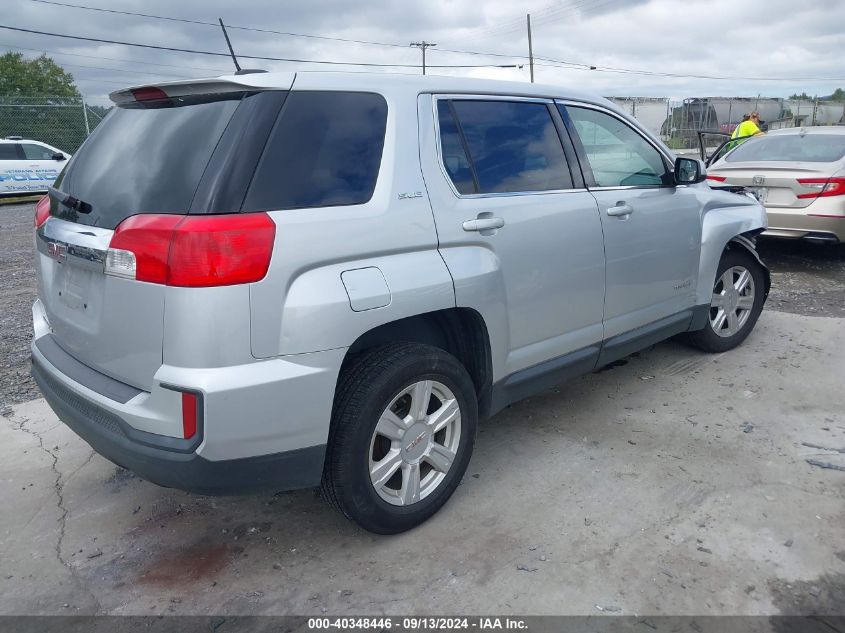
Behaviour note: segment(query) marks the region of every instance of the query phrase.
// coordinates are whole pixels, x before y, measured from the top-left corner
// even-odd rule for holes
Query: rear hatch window
[[[90,211],[84,214],[61,206],[54,215],[73,222],[112,229],[127,217],[140,213],[186,214],[211,155],[246,93],[239,92],[216,95],[190,96],[116,106],[96,129],[71,161],[57,183],[57,189],[85,202]]]

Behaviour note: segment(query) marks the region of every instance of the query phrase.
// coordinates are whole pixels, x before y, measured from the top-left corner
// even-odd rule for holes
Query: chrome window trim
[[[442,153],[442,147],[439,123],[438,101],[460,100],[483,101],[510,101],[536,103],[542,103],[548,105],[554,105],[554,100],[549,98],[536,97],[524,97],[504,95],[448,94],[431,93],[432,100],[432,113],[435,129],[435,141],[438,163],[442,174],[456,198],[463,199],[477,199],[524,196],[531,195],[545,195],[588,192],[587,188],[579,188],[533,191],[499,192],[466,194],[461,194],[456,188],[447,171]]]
[[[608,108],[595,104],[565,99],[554,99],[555,105],[561,105],[591,109],[608,115],[616,119],[627,126],[656,150],[669,163],[665,165],[668,173],[673,173],[674,169],[674,158],[661,147],[655,143],[653,139],[646,135],[637,127],[633,125],[618,113]],[[603,190],[630,189],[654,189],[676,187],[680,185],[647,185],[625,186],[593,187],[587,188],[592,191]]]

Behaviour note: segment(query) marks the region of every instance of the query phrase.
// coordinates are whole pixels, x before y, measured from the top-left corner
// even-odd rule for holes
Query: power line
[[[742,76],[723,76],[692,74],[671,73],[603,66],[597,66],[542,57],[534,57],[536,59],[551,63],[537,65],[561,68],[564,67],[579,70],[586,70],[625,74],[631,74],[672,78],[723,80],[759,81],[845,81],[845,77],[764,77]]]
[[[106,57],[97,55],[89,55],[51,50],[42,48],[30,48],[3,43],[0,43],[0,48],[7,48],[22,51],[27,51],[43,53],[49,53],[53,55],[79,57],[91,59],[104,60],[135,64],[157,66],[173,68],[195,70],[217,72],[221,73],[228,72],[228,69],[224,69],[205,67],[199,67],[170,64],[165,64],[139,60],[131,59]]]
[[[34,2],[71,8],[148,18],[215,27],[219,27],[217,23],[191,19],[111,9],[59,2],[52,0],[30,0]],[[243,26],[237,26],[226,24],[227,28],[247,31],[267,33],[287,36],[361,44],[403,48],[407,47],[401,44],[325,36]]]
[[[677,78],[741,81],[843,81],[841,77],[759,77],[702,75],[659,72],[636,69],[601,66],[551,58],[535,56],[536,60],[548,62],[540,65],[550,67],[563,67],[612,73]],[[228,57],[227,53],[197,50],[109,40],[53,33],[0,25],[0,28],[49,36],[161,50]],[[31,0],[40,3],[73,8],[217,27],[217,24],[203,21],[110,9],[58,2],[54,0]],[[415,64],[360,63],[244,55],[238,55],[243,58],[265,61],[372,67],[417,68]],[[546,22],[554,21],[564,11],[596,9],[613,3],[617,0],[577,0],[573,3],[552,5],[540,10]],[[362,44],[406,48],[399,44],[304,34],[239,26],[228,26],[235,29]],[[525,60],[527,56],[451,49],[437,49],[441,52]],[[435,68],[510,68],[519,67],[519,64],[491,64],[457,65],[426,65]]]
[[[180,75],[169,73],[164,73],[157,71],[140,71],[121,68],[93,66],[78,64],[66,63],[62,62],[62,67],[91,69],[107,71],[112,71],[120,73],[125,73],[149,76],[158,76],[180,78],[190,77],[184,74]],[[14,50],[38,50],[36,49],[21,49],[18,47],[6,45],[0,45],[2,47]]]
[[[158,50],[225,57],[229,57],[228,53],[171,47],[157,45],[128,42],[48,32],[4,25],[0,25],[0,29],[84,41],[137,47]],[[416,64],[398,64],[363,62],[346,62],[323,60],[314,60],[291,58],[285,58],[239,54],[240,58],[264,61],[270,61],[348,66],[381,67],[410,68],[417,68]],[[470,65],[430,65],[436,68],[513,68],[519,66],[515,64],[474,64]]]

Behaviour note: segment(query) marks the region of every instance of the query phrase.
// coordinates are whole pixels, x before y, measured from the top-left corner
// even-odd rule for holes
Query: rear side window
[[[450,103],[444,100],[438,100],[438,112],[442,160],[449,176],[458,192],[464,195],[478,192],[477,186],[473,172],[467,156],[463,141],[452,114]]]
[[[71,160],[56,187],[91,206],[91,212],[83,215],[67,209],[61,209],[55,214],[64,219],[84,224],[113,228],[125,218],[138,213],[164,213],[187,214],[199,181],[222,134],[244,96],[242,92],[217,95],[203,95],[137,103],[114,107]]]
[[[18,160],[19,158],[17,147],[17,145],[12,143],[0,143],[0,160]]]
[[[294,92],[289,94],[270,136],[245,199],[243,211],[287,209],[364,204],[371,199],[377,181],[384,143],[388,105],[382,96],[371,93],[313,91]]]
[[[724,159],[728,162],[755,161],[816,162],[834,162],[845,158],[845,134],[840,135],[828,134],[790,134],[788,135],[774,135],[750,139],[738,147]]]
[[[477,180],[478,193],[509,193],[559,190],[572,188],[572,181],[561,141],[546,103],[473,100],[455,100],[451,103],[469,155],[469,159]],[[447,128],[445,137],[441,127],[441,142],[445,160],[452,160],[452,154],[446,154],[456,145]],[[454,181],[453,166],[445,165]],[[462,168],[457,162],[456,170]]]
[[[54,151],[42,146],[30,143],[23,143],[22,147],[26,160],[51,160],[55,152]]]

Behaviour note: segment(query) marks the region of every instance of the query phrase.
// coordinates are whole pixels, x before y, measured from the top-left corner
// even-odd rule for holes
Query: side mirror
[[[704,164],[701,160],[687,157],[680,156],[676,158],[674,168],[674,175],[675,183],[679,185],[695,184],[704,181],[706,177],[706,173]]]
[[[66,160],[66,158],[63,153],[57,152],[52,155],[52,159],[56,161],[62,161]]]

